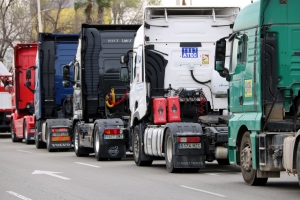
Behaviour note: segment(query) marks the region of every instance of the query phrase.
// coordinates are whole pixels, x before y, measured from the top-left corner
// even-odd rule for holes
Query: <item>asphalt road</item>
[[[207,163],[206,169],[202,169],[197,173],[186,173],[170,174],[166,170],[164,161],[155,161],[151,167],[137,167],[134,162],[131,154],[125,159],[121,161],[106,161],[98,162],[92,155],[82,158],[76,157],[74,151],[49,153],[46,149],[36,149],[35,145],[27,145],[24,143],[12,143],[8,135],[0,134],[0,200],[20,199],[27,200],[58,200],[70,200],[85,199],[89,200],[98,199],[120,199],[124,200],[129,199],[178,199],[182,200],[203,199],[258,200],[262,199],[266,200],[270,199],[287,200],[300,199],[300,188],[298,184],[297,177],[289,176],[283,171],[280,179],[269,179],[267,186],[252,187],[245,184],[242,178],[239,167],[233,166],[220,166],[216,163]]]

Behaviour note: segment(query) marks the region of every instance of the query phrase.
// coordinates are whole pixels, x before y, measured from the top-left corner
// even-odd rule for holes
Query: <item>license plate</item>
[[[35,129],[31,129],[28,131],[32,132],[35,132]]]
[[[67,133],[52,133],[52,136],[66,136],[70,135],[66,132]]]
[[[117,135],[104,135],[104,139],[123,139],[123,134],[119,134]]]
[[[201,149],[201,143],[179,143],[178,146],[179,149]]]

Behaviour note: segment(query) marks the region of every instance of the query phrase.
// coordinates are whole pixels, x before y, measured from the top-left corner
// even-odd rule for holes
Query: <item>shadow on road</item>
[[[10,138],[10,132],[5,132],[7,133],[0,133],[0,138]]]

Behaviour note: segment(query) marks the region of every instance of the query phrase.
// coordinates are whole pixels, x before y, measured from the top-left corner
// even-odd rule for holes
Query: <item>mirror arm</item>
[[[25,84],[26,88],[30,90],[34,95],[35,91],[36,90],[29,88],[31,87]]]

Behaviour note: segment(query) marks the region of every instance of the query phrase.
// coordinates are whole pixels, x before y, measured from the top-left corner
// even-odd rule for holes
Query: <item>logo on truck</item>
[[[117,156],[119,152],[118,147],[119,146],[114,146],[116,147],[111,147],[108,151],[108,153],[112,156]]]
[[[198,58],[198,48],[182,48],[182,58]]]

